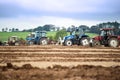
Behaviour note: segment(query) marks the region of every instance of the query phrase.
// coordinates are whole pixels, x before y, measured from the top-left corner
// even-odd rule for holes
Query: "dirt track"
[[[24,64],[29,63],[33,65],[33,66],[42,67],[42,68],[54,65],[55,64],[63,65],[68,66],[72,66],[80,64],[93,65],[111,66],[113,66],[120,65],[120,48],[108,48],[104,47],[94,48],[78,46],[72,46],[68,47],[64,46],[49,45],[47,46],[8,46],[0,47],[0,64],[3,65],[6,63],[10,62],[15,64],[16,65],[20,66]]]
[[[1,46],[0,49],[0,80],[119,80],[120,78],[120,48],[108,48],[104,47],[94,48],[78,46],[69,46],[71,47],[50,45],[48,46]],[[5,64],[7,63],[11,63],[15,66],[7,65]],[[35,67],[39,67],[40,68],[35,68]]]

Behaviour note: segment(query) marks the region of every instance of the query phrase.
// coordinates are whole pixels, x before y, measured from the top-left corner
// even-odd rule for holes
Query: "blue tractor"
[[[31,45],[32,44],[45,45],[49,44],[48,43],[48,38],[46,36],[46,32],[44,31],[37,31],[32,33],[31,33],[27,36],[26,41],[27,39],[27,44]]]
[[[79,28],[77,29],[73,30],[75,31],[70,32],[70,35],[69,36],[65,36],[63,39],[63,45],[67,46],[71,46],[76,44],[77,45],[88,46],[89,45],[89,41],[90,39],[88,35],[85,35],[84,31],[82,30],[84,29]]]

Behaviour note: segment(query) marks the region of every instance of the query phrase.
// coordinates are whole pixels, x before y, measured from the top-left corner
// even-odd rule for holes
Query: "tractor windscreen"
[[[46,37],[46,32],[41,32],[37,31],[35,35],[35,37]]]
[[[79,29],[79,34],[84,34],[84,33],[83,29]]]
[[[11,42],[13,40],[18,40],[18,38],[16,37],[12,37],[10,38]]]
[[[110,30],[109,33],[111,35],[115,35],[113,30]]]
[[[41,37],[46,37],[46,32],[41,32]]]
[[[103,36],[114,35],[114,32],[111,30],[104,30],[106,31],[102,30],[100,36]]]
[[[35,36],[35,34],[31,34],[31,37],[34,38]]]
[[[83,35],[84,33],[85,32],[81,29],[76,29],[76,30],[75,34],[78,35]]]
[[[40,32],[36,31],[35,36],[36,37],[40,37],[41,36]]]
[[[102,36],[106,35],[106,32],[105,31],[101,31],[100,36]]]

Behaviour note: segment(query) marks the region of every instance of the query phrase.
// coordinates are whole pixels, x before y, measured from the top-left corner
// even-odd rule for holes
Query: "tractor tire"
[[[112,38],[108,41],[108,45],[111,47],[118,47],[119,46],[119,42],[117,38]]]
[[[80,40],[80,44],[83,46],[89,46],[89,38],[85,37]]]
[[[42,38],[44,39],[40,39],[40,45],[47,45],[48,43],[48,42],[47,38]]]
[[[100,41],[94,40],[93,41],[93,47],[97,47],[101,46]]]
[[[34,43],[34,41],[29,41],[28,43],[29,45],[33,45]]]
[[[65,42],[65,46],[72,46],[73,44],[71,40],[66,40]]]
[[[19,46],[20,45],[19,42],[15,42],[15,46]]]

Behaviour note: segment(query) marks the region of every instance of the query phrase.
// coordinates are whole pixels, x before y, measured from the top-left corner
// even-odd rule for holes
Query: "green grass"
[[[19,36],[17,37],[21,38],[25,39],[26,37],[30,32],[0,32],[0,41],[7,41],[8,39],[8,37],[13,36]],[[53,36],[51,37],[55,37],[55,36],[57,32],[53,32],[55,31],[51,32],[47,32],[47,36],[49,37]],[[97,36],[97,34],[91,33],[85,33],[91,37],[93,37]],[[69,33],[68,34],[69,36]]]
[[[47,36],[50,37],[52,36],[53,37],[56,35],[57,31],[55,31],[49,32],[51,31],[47,32]]]
[[[19,36],[17,37],[21,38],[25,39],[26,37],[30,32],[0,32],[0,41],[7,41],[8,39],[8,37],[13,36]]]
[[[96,36],[98,36],[98,34],[92,33],[84,33],[87,35],[92,38]]]

